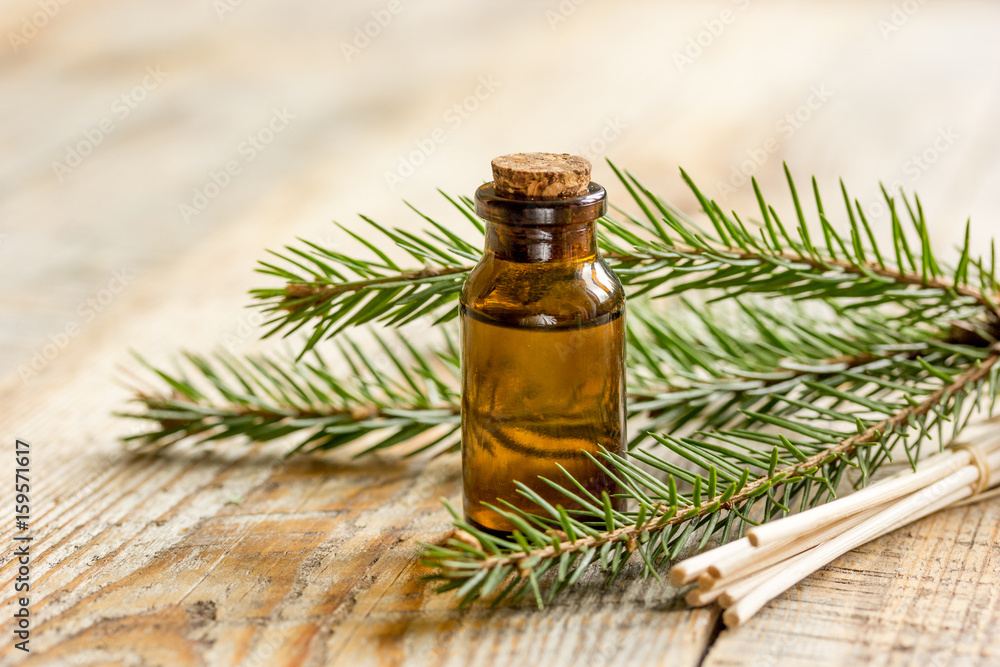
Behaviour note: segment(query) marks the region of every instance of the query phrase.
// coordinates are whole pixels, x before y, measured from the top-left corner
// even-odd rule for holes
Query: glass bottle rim
[[[536,226],[551,226],[591,222],[603,216],[607,210],[607,198],[605,189],[596,182],[591,181],[585,194],[574,197],[556,199],[552,198],[532,198],[497,195],[492,181],[477,188],[475,195],[475,211],[479,217],[490,222],[509,225]]]

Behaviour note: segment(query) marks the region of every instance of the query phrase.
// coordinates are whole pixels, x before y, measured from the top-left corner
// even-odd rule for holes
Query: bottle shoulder
[[[582,261],[558,263],[525,263],[504,261],[487,252],[469,275],[462,288],[460,300],[463,307],[480,318],[510,325],[547,327],[585,324],[614,318],[622,313],[625,307],[625,296],[620,280],[599,256]]]

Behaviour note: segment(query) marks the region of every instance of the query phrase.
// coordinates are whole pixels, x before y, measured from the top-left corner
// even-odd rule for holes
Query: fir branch
[[[460,405],[458,396],[457,351],[449,338],[445,347],[432,353],[412,347],[401,335],[392,340],[376,335],[375,341],[396,373],[381,370],[349,339],[340,348],[341,359],[349,374],[334,367],[315,351],[308,361],[262,355],[239,357],[222,351],[208,358],[188,353],[173,372],[155,367],[138,356],[139,362],[166,384],[168,390],[148,391],[134,387],[134,402],[143,406],[140,412],[118,413],[122,417],[150,422],[154,429],[126,438],[142,447],[165,447],[188,438],[200,443],[241,436],[257,443],[299,434],[303,436],[286,455],[336,449],[370,435],[374,437],[355,457],[406,444],[406,457],[429,449],[439,453],[457,450]]]
[[[898,260],[894,265],[879,248],[859,203],[855,199],[856,217],[846,188],[840,183],[852,237],[846,240],[833,229],[824,211],[816,179],[812,179],[817,211],[828,246],[814,245],[793,178],[785,166],[787,181],[796,212],[797,225],[791,234],[753,180],[761,220],[754,235],[735,212],[726,215],[715,201],[707,200],[683,169],[681,174],[716,231],[714,235],[703,231],[692,219],[658,199],[631,174],[614,169],[642,209],[648,213],[648,221],[628,216],[628,226],[612,222],[606,225],[605,242],[623,265],[616,269],[637,294],[652,293],[660,297],[692,290],[719,289],[726,298],[752,293],[792,296],[797,299],[851,298],[854,307],[882,305],[889,302],[907,309],[909,318],[919,321],[927,316],[971,317],[965,305],[982,309],[994,323],[1000,316],[995,265],[986,270],[982,259],[972,259],[968,233],[958,266],[947,274],[931,251],[929,234],[918,199],[914,208],[903,192],[899,194],[909,213],[923,254],[914,255],[896,212],[896,199],[881,189],[892,215],[893,253]],[[663,216],[658,220],[646,203],[651,202]],[[655,257],[663,258],[659,265],[649,263]],[[969,265],[976,266],[978,273],[969,274]],[[863,240],[859,218],[865,230]],[[681,280],[692,274],[695,279]],[[637,226],[644,235],[634,232]]]
[[[855,309],[891,303],[905,309],[904,317],[912,321],[948,317],[966,320],[984,314],[992,321],[1000,320],[1000,290],[994,258],[988,262],[972,254],[968,233],[957,265],[950,269],[934,256],[919,199],[910,200],[902,191],[898,200],[883,189],[883,196],[891,213],[892,251],[881,249],[859,203],[840,185],[850,236],[839,234],[829,221],[815,178],[812,183],[817,213],[826,245],[814,244],[795,182],[786,168],[787,182],[796,213],[795,227],[787,227],[753,181],[759,207],[759,222],[745,224],[737,213],[725,214],[717,203],[706,198],[683,169],[682,176],[716,233],[705,232],[695,221],[651,193],[637,178],[610,165],[644,214],[645,220],[626,214],[624,220],[602,219],[601,252],[634,297],[643,294],[661,297],[694,290],[720,289],[723,298],[752,293],[793,296],[797,299],[849,299]],[[388,243],[424,265],[421,269],[404,270],[388,256],[392,250],[344,229],[371,252],[370,259],[360,259],[307,242],[274,254],[282,263],[262,262],[258,271],[286,280],[285,286],[252,290],[251,294],[269,316],[265,337],[280,332],[286,336],[311,323],[305,350],[349,327],[378,320],[394,327],[431,314],[440,322],[456,317],[455,302],[463,280],[481,254],[483,228],[470,199],[446,197],[476,234],[471,241],[413,208],[429,226],[418,234],[384,226],[362,216]],[[897,211],[901,202],[909,215],[912,231],[906,232]]]
[[[714,532],[736,520],[748,521],[748,505],[763,495],[776,506],[783,504],[773,493],[790,485],[807,486],[810,480],[830,481],[817,473],[834,464],[842,465],[860,452],[886,445],[893,434],[904,434],[910,427],[919,428],[918,440],[925,438],[934,420],[954,419],[956,432],[968,417],[962,408],[962,397],[977,393],[977,405],[985,388],[994,403],[1000,390],[997,375],[1000,364],[1000,346],[993,345],[985,360],[980,360],[927,395],[923,401],[909,403],[885,418],[806,456],[798,451],[798,461],[777,467],[777,448],[771,451],[769,471],[749,482],[749,467],[718,493],[715,487],[724,467],[701,464],[709,475],[707,499],[700,499],[701,477],[697,477],[691,499],[678,495],[673,475],[661,484],[621,458],[605,452],[603,456],[607,471],[617,476],[640,506],[632,517],[613,517],[609,504],[591,503],[590,509],[573,518],[560,508],[551,506],[526,485],[518,484],[522,494],[538,503],[539,515],[531,515],[509,507],[501,512],[521,529],[514,542],[480,532],[460,518],[451,507],[459,533],[444,545],[424,545],[423,562],[437,570],[433,577],[446,580],[441,590],[458,589],[464,604],[493,592],[502,581],[508,583],[500,598],[519,587],[522,595],[529,583],[540,607],[544,601],[537,581],[548,569],[557,568],[558,573],[550,586],[549,599],[579,578],[579,570],[596,561],[614,576],[633,552],[641,552],[647,574],[655,574],[656,551],[665,552],[669,559],[677,555],[697,528],[708,522],[703,542]],[[569,498],[578,500],[581,487],[545,481]],[[698,453],[706,453],[705,443],[684,442],[694,446],[687,459],[698,462]],[[679,442],[670,436],[656,436],[663,443]],[[665,497],[655,498],[657,486],[666,489]],[[786,437],[780,436],[790,450],[798,450]],[[605,530],[594,528],[594,522],[604,522]],[[725,512],[729,514],[726,524],[718,523]],[[804,505],[812,505],[807,491]]]
[[[257,271],[286,280],[284,287],[254,289],[250,294],[270,317],[265,323],[264,338],[281,331],[286,337],[313,321],[314,326],[302,354],[313,348],[320,340],[334,336],[345,328],[376,321],[392,326],[402,326],[425,315],[441,311],[437,324],[457,315],[454,309],[443,309],[448,304],[453,306],[465,277],[481,256],[481,239],[474,245],[411,206],[432,228],[417,235],[397,228],[390,229],[365,216],[360,217],[392,244],[423,265],[421,269],[403,270],[387,253],[361,235],[346,228],[340,227],[372,253],[373,259],[356,259],[340,252],[300,239],[304,247],[286,246],[284,253],[271,252],[283,265],[262,261]],[[445,196],[482,237],[483,225],[475,216],[472,201]]]
[[[130,438],[142,447],[163,447],[190,437],[198,442],[240,436],[259,443],[303,432],[308,439],[289,453],[329,450],[377,431],[386,431],[392,442],[361,451],[365,453],[405,443],[397,433],[415,433],[427,419],[456,424],[459,413],[458,355],[449,326],[443,328],[445,346],[413,347],[401,333],[391,339],[377,335],[375,353],[364,353],[348,338],[340,346],[343,373],[314,352],[308,361],[268,356],[239,357],[223,352],[207,357],[185,354],[177,370],[160,369],[140,360],[165,386],[165,390],[135,390],[134,401],[143,409],[124,416],[149,422],[154,429]],[[697,417],[706,425],[721,425],[744,409],[759,408],[762,401],[787,392],[801,383],[929,351],[945,333],[883,324],[860,315],[842,316],[827,308],[811,314],[796,306],[775,310],[775,303],[738,302],[737,316],[726,314],[727,308],[698,306],[685,301],[674,308],[669,320],[647,308],[634,314],[630,332],[628,412],[631,417],[632,448],[648,438],[648,430],[674,431]],[[836,349],[825,344],[821,332],[835,325]],[[740,331],[739,336],[727,339],[723,331]],[[382,355],[381,363],[372,362],[372,355]]]
[[[729,303],[737,308],[688,303],[672,304],[669,319],[647,308],[632,314],[629,345],[631,414],[649,416],[629,446],[637,446],[651,429],[672,432],[696,420],[704,428],[719,427],[741,415],[740,410],[756,409],[799,388],[803,383],[841,375],[845,372],[864,373],[891,363],[905,362],[957,345],[986,347],[991,341],[977,336],[976,330],[960,328],[949,322],[916,326],[886,318],[879,312],[867,313],[830,306],[806,308],[776,300],[733,300]]]

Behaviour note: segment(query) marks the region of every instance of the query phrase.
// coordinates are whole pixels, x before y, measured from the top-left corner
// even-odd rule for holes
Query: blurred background
[[[252,0],[148,1],[7,0],[1,5],[0,94],[4,109],[0,132],[0,368],[10,387],[47,387],[83,371],[102,384],[131,346],[155,357],[178,348],[252,345],[260,317],[247,308],[246,289],[274,283],[252,272],[257,259],[299,236],[349,252],[357,246],[331,220],[355,226],[359,211],[394,226],[420,224],[403,199],[457,227],[462,226],[435,189],[466,195],[488,177],[491,157],[517,151],[573,152],[594,161],[594,178],[624,202],[604,159],[613,159],[686,210],[695,209],[677,174],[681,165],[725,207],[748,212],[753,201],[748,176],[756,176],[770,198],[787,207],[782,161],[803,184],[815,174],[833,207],[841,177],[886,234],[877,183],[919,191],[935,238],[942,249],[960,240],[968,215],[980,248],[1000,230],[997,211],[1000,183],[1000,3],[908,0],[820,3],[743,0],[611,3],[596,0],[308,2],[263,3]]]

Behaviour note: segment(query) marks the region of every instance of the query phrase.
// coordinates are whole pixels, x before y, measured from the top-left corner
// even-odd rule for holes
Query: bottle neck
[[[592,260],[598,256],[596,222],[606,211],[606,191],[598,184],[591,181],[585,194],[564,199],[552,198],[538,198],[498,195],[492,182],[477,188],[475,199],[476,212],[486,223],[486,252],[502,260],[525,263],[576,262]]]
[[[598,250],[596,226],[596,220],[586,222],[557,225],[511,225],[495,222],[486,222],[485,251],[505,261],[525,263],[575,262],[596,258]]]

